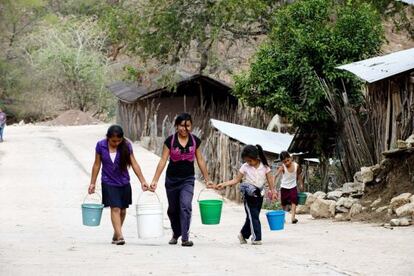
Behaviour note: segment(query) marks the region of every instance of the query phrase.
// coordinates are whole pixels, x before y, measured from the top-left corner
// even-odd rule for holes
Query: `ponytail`
[[[122,171],[127,170],[127,168],[131,166],[131,164],[130,151],[127,143],[128,143],[124,137],[122,141],[118,146],[120,151],[120,167]]]
[[[261,161],[265,166],[269,167],[268,163],[266,158],[262,147],[258,144],[256,146],[258,150],[258,154]]]

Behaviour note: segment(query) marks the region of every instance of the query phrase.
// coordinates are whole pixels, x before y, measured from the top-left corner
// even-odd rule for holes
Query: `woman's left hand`
[[[157,187],[157,182],[153,181],[150,186],[150,188],[149,186],[150,191],[155,192],[155,191]]]

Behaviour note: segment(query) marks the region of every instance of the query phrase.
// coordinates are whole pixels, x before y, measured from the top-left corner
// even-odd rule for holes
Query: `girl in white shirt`
[[[291,205],[291,215],[292,223],[295,224],[299,221],[295,218],[296,212],[296,207],[298,203],[298,195],[297,184],[299,181],[300,190],[303,190],[303,179],[301,175],[302,171],[300,167],[297,163],[293,161],[291,155],[286,151],[280,152],[280,158],[283,164],[278,169],[275,178],[277,179],[278,176],[281,175],[281,189],[280,193],[281,197],[281,203],[284,210],[288,212],[288,205]]]
[[[276,197],[277,195],[273,188],[273,179],[270,168],[260,145],[248,145],[243,148],[241,156],[244,162],[235,178],[229,181],[217,184],[217,189],[222,189],[227,186],[239,184],[243,180],[241,187],[241,191],[243,195],[246,214],[246,218],[245,223],[238,236],[239,240],[241,244],[246,244],[247,240],[251,235],[252,245],[262,245],[261,238],[261,222],[260,224],[259,216],[263,201],[263,192],[266,181],[269,185],[270,191],[272,197]]]

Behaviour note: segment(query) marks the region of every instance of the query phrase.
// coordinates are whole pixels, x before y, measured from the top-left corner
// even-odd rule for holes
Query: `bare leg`
[[[121,227],[123,225],[126,215],[126,208],[122,208],[124,209],[121,209]]]
[[[292,206],[291,210],[292,222],[293,222],[297,219],[295,218],[296,212],[296,204],[292,204],[291,206]]]
[[[116,207],[111,208],[111,219],[114,230],[114,235],[116,239],[119,239],[123,237],[122,235],[122,231],[121,226],[122,228],[121,213],[121,209]]]

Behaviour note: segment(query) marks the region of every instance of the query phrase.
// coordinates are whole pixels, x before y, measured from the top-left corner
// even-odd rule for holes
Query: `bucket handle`
[[[202,188],[200,192],[197,199],[198,203],[200,201],[200,197],[203,192],[207,190],[213,190],[215,189],[207,188]],[[219,196],[222,201],[224,201],[224,197],[223,196],[216,193],[215,194]]]
[[[159,203],[161,203],[161,201],[157,193],[155,192],[149,191],[146,191],[142,192],[139,196],[137,200],[137,203],[139,203],[141,198],[143,195],[143,194],[147,193],[151,193],[155,194]]]
[[[88,197],[89,196],[96,195],[94,194],[98,195],[98,196],[100,200],[100,202],[102,202],[102,198],[100,194],[95,192],[96,193],[88,194],[86,195],[83,201],[84,204],[85,202]]]

